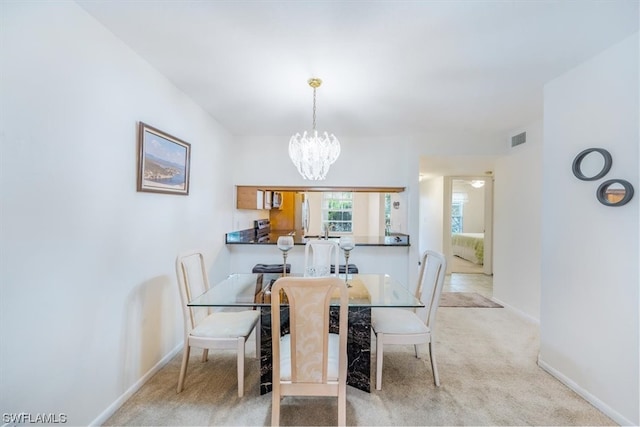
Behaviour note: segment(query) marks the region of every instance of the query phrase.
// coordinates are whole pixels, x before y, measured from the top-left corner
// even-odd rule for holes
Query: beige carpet
[[[442,292],[439,307],[454,307],[487,308],[501,308],[503,306],[475,292]]]
[[[414,357],[412,346],[387,346],[385,350],[382,390],[366,393],[348,386],[347,395],[347,424],[363,426],[449,425],[505,426],[520,425],[553,426],[616,425],[610,419],[536,365],[538,347],[537,326],[513,314],[510,310],[461,309],[439,308],[436,345],[441,387],[434,386],[428,357],[418,359]],[[169,425],[176,426],[199,425],[236,425],[249,426],[270,424],[271,395],[259,396],[259,365],[253,354],[250,337],[245,382],[245,397],[237,398],[235,360],[232,353],[212,353],[208,363],[199,362],[200,352],[192,352],[184,392],[175,394],[181,355],[177,356],[138,391],[104,425]],[[285,398],[281,412],[281,425],[336,425],[337,407],[334,398]]]

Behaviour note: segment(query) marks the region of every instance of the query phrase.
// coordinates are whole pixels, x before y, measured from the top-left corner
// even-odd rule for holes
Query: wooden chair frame
[[[278,425],[280,418],[280,401],[283,396],[334,396],[338,398],[338,425],[346,425],[346,398],[348,311],[348,291],[344,281],[336,277],[320,277],[316,278],[286,277],[277,280],[273,286],[271,303],[273,368],[272,425]],[[337,378],[331,378],[328,366],[329,354],[331,346],[329,332],[330,303],[338,290],[340,299],[339,320]],[[289,305],[289,348],[281,349],[281,339],[286,343],[285,337],[281,337],[281,302],[286,295]],[[282,379],[281,356],[284,350],[290,357],[290,378]],[[305,350],[310,339],[315,348],[321,348],[321,357],[315,352],[305,352],[297,345],[300,340],[305,340]]]
[[[323,240],[319,239],[308,241],[305,245],[305,254],[304,269],[305,275],[308,266],[316,265],[316,254],[318,254],[322,251],[327,251],[329,252],[326,258],[327,264],[321,265],[327,267],[327,275],[338,276],[339,272],[340,248],[339,244],[332,240]],[[331,273],[331,267],[333,263],[336,267],[334,273]]]
[[[187,305],[196,295],[192,295],[192,289],[190,283],[191,278],[200,280],[207,291],[210,287],[202,252],[193,251],[178,255],[175,264],[184,318],[184,345],[182,362],[177,389],[177,394],[183,390],[191,347],[203,348],[202,362],[207,362],[209,349],[235,349],[237,353],[238,396],[243,397],[244,390],[245,343],[251,333],[259,322],[259,312],[254,310],[246,310],[238,312],[213,312],[211,308],[206,308],[208,317],[199,321],[196,317],[195,308]],[[212,324],[218,322],[232,325],[236,323],[240,325],[237,337],[222,333],[218,337],[211,333],[201,337],[193,332],[202,321]],[[189,270],[187,263],[194,260],[199,264],[197,271],[191,272],[199,277],[190,277]],[[256,353],[258,354],[260,347],[260,332],[256,329]],[[205,307],[197,309],[205,310]]]
[[[436,314],[443,286],[446,269],[446,259],[443,254],[435,251],[428,250],[423,253],[421,260],[421,265],[416,292],[416,298],[420,299],[425,306],[413,312],[397,308],[376,308],[372,310],[372,328],[376,336],[376,389],[380,391],[382,383],[383,351],[385,344],[409,345],[413,343],[416,357],[419,357],[418,345],[427,343],[435,385],[440,386],[439,378],[434,350],[434,341],[433,337],[435,328]],[[376,318],[380,319],[383,317],[387,319],[394,318],[403,323],[394,325],[393,332],[385,332],[384,327],[376,327]],[[424,332],[414,332],[421,328]],[[400,332],[404,328],[406,333]]]

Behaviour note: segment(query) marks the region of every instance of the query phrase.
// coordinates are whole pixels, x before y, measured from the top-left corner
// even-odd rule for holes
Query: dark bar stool
[[[283,273],[283,264],[257,264],[252,268],[252,273]],[[291,269],[291,264],[287,263],[286,266],[286,273],[289,274]]]
[[[359,272],[357,266],[353,264],[349,264],[349,269],[348,274],[358,274]],[[341,264],[340,266],[339,264],[339,274],[345,274],[345,268],[346,266]],[[334,273],[335,269],[335,265],[331,265],[331,273]]]

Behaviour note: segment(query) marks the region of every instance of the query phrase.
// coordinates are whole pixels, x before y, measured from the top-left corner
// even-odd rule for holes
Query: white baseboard
[[[522,318],[537,325],[539,325],[539,319],[536,318],[518,309],[517,309],[510,305],[492,296],[491,300],[501,305],[505,308]]]
[[[138,390],[155,374],[171,360],[178,352],[182,350],[184,344],[180,343],[166,355],[144,375],[137,381],[117,399],[104,411],[88,425],[92,426],[101,426],[110,417]]]
[[[575,392],[618,424],[622,426],[635,426],[637,424],[629,420],[606,404],[579,386],[565,375],[558,371],[548,364],[538,356],[538,366],[547,372]]]

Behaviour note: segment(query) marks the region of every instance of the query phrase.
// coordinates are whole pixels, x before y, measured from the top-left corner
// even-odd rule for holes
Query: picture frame
[[[189,195],[190,173],[190,164],[191,144],[184,141],[145,123],[139,121],[138,130],[138,158],[137,191],[159,193],[185,195]]]

